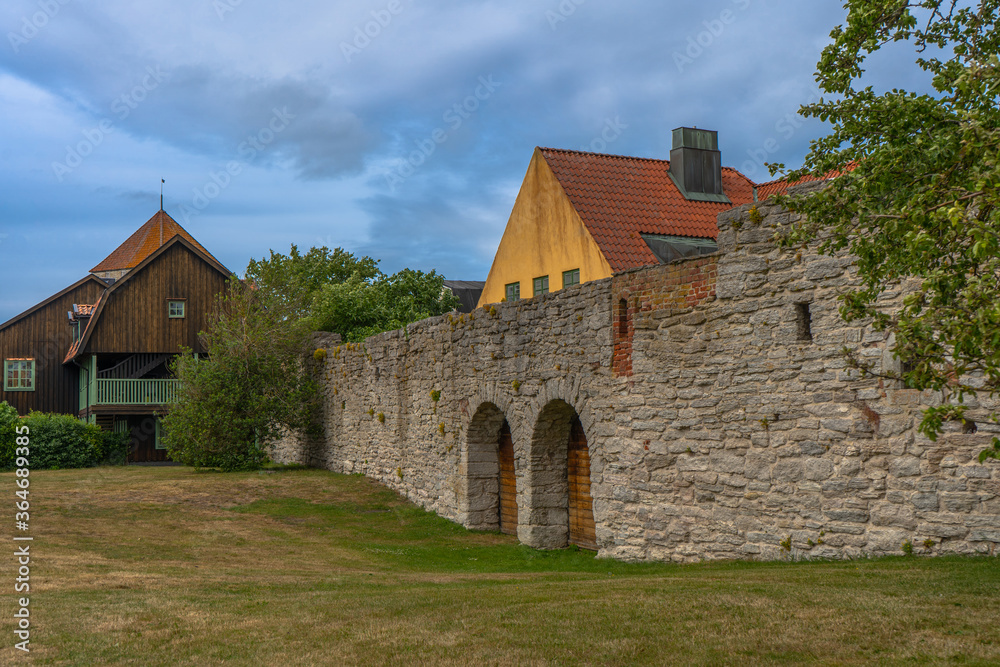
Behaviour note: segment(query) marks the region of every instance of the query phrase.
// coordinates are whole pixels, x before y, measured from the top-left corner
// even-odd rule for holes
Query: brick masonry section
[[[905,542],[917,553],[992,553],[1000,539],[1000,465],[994,460],[980,466],[975,457],[997,431],[987,418],[1000,404],[983,396],[970,402],[978,432],[954,423],[936,442],[916,432],[922,408],[940,401],[940,395],[897,387],[891,381],[860,377],[846,365],[841,349],[849,346],[882,369],[899,367],[886,350],[885,334],[839,320],[837,295],[855,283],[850,259],[776,247],[772,238],[794,219],[785,211],[762,202],[753,216],[747,205],[719,215],[719,254],[629,272],[516,303],[501,304],[466,315],[434,318],[351,345],[331,345],[323,365],[323,438],[310,442],[291,436],[274,446],[274,458],[375,477],[428,509],[472,528],[497,528],[497,437],[506,417],[514,444],[519,540],[537,548],[566,546],[566,447],[572,415],[579,414],[588,443],[597,540],[602,556],[631,560],[838,558],[900,553]],[[809,314],[811,338],[803,334],[802,317]]]
[[[632,352],[635,317],[640,316],[663,316],[667,313],[696,307],[707,301],[714,299],[718,272],[716,255],[666,265],[649,267],[616,274],[612,280],[613,302],[615,306],[613,333],[614,346],[613,367],[615,377],[632,375]]]

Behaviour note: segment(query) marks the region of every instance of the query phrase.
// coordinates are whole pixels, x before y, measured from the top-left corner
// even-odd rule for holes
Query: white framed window
[[[4,360],[4,391],[35,391],[35,360],[30,358],[13,358]]]
[[[186,300],[168,300],[168,318],[173,319],[180,319],[186,317]]]

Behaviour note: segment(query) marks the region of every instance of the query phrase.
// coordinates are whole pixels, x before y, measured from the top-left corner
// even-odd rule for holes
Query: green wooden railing
[[[96,398],[95,405],[154,405],[170,403],[174,400],[178,381],[169,379],[96,379]]]

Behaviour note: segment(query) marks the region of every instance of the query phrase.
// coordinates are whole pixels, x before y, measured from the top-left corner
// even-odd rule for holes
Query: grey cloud
[[[222,159],[241,158],[240,151],[244,143],[263,133],[268,136],[273,116],[287,117],[287,121],[264,151],[254,151],[254,159],[270,163],[289,161],[296,172],[308,178],[331,177],[356,171],[362,166],[364,153],[371,144],[371,139],[358,116],[347,109],[343,100],[337,99],[322,82],[287,77],[279,80],[260,80],[223,73],[207,67],[184,66],[170,72],[155,103],[142,107],[126,119],[129,129],[137,135],[156,138],[196,153],[210,153]]]
[[[509,212],[503,210],[510,205],[484,191],[480,200],[463,200],[458,193],[445,191],[438,193],[423,190],[421,194],[404,199],[381,195],[366,199],[361,205],[371,218],[369,230],[370,242],[359,247],[358,252],[381,259],[383,271],[392,272],[404,267],[426,270],[434,269],[451,279],[485,280],[495,249],[493,239],[498,239]]]

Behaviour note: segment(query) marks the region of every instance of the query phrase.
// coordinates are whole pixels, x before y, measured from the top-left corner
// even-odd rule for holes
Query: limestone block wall
[[[601,555],[630,560],[690,560],[724,558],[847,557],[899,553],[906,542],[918,553],[992,552],[1000,539],[1000,465],[975,458],[994,433],[986,417],[997,402],[973,403],[972,423],[954,425],[935,443],[916,432],[921,408],[941,399],[939,395],[898,387],[894,381],[859,377],[845,362],[841,349],[849,346],[880,367],[893,367],[883,334],[839,320],[837,295],[853,283],[850,259],[776,247],[773,234],[791,221],[788,213],[765,203],[721,214],[718,254],[634,271],[527,300],[429,320],[355,344],[331,346],[324,364],[323,438],[312,442],[287,438],[275,452],[275,458],[372,476],[435,512],[473,528],[497,527],[497,436],[504,419],[510,424],[515,454],[519,540],[540,548],[566,546],[566,444],[571,418],[579,416],[588,441],[597,539]]]
[[[412,324],[406,329],[373,336],[363,343],[339,345],[329,349],[324,368],[324,439],[290,446],[287,438],[273,455],[278,461],[299,462],[350,473],[363,473],[386,484],[441,515],[474,527],[496,528],[497,435],[504,418],[508,419],[514,439],[523,540],[538,546],[565,546],[565,526],[549,526],[561,508],[546,506],[546,484],[560,484],[551,471],[549,447],[559,448],[559,433],[530,446],[538,423],[567,432],[574,411],[596,443],[607,428],[594,417],[612,414],[609,278],[518,303],[500,304],[465,315],[448,315]],[[484,499],[482,489],[492,489],[492,498]]]

